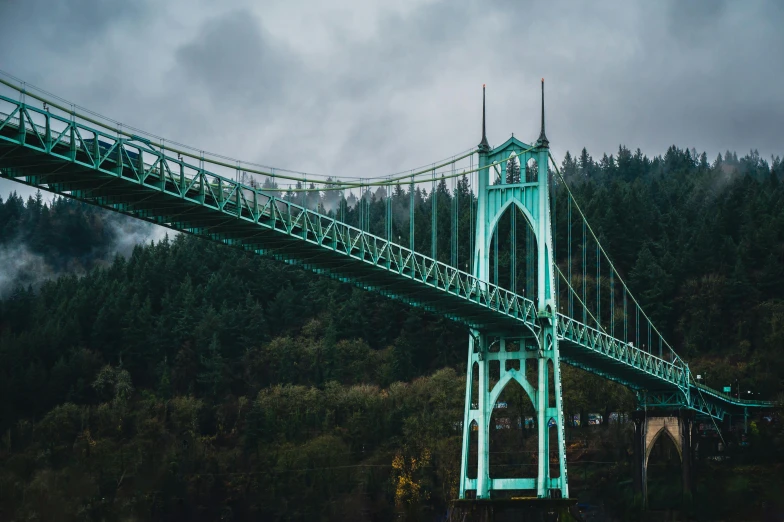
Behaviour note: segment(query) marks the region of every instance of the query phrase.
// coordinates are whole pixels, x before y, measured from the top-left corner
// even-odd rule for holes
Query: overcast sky
[[[596,158],[616,151],[620,142],[650,155],[664,153],[670,144],[707,151],[711,159],[728,148],[743,154],[756,147],[765,158],[784,153],[784,7],[781,0],[611,2],[433,1],[403,0],[372,2],[365,0],[296,1],[74,0],[0,0],[0,69],[80,105],[130,125],[202,149],[270,165],[318,173],[351,176],[382,175],[430,163],[480,143],[481,85],[487,83],[488,135],[491,144],[501,144],[512,132],[524,141],[535,142],[539,127],[539,77],[546,79],[547,133],[556,159],[585,147]],[[0,194],[7,195],[13,184],[3,180]]]

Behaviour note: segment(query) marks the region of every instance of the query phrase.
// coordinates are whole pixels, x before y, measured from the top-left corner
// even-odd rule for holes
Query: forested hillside
[[[597,165],[585,151],[576,160],[567,153],[562,169],[568,180],[585,180],[576,184],[576,199],[581,202],[593,227],[597,229],[602,242],[651,317],[680,355],[687,359],[696,373],[708,373],[710,386],[727,386],[739,379],[741,389],[769,396],[782,391],[784,363],[784,187],[782,183],[784,164],[776,157],[770,165],[753,152],[739,160],[734,152],[719,156],[710,166],[705,155],[671,147],[664,156],[650,160],[621,146],[616,158],[604,156]],[[563,220],[565,211],[556,215]]]
[[[154,226],[138,220],[133,220],[92,207],[78,204],[63,198],[56,198],[52,204],[46,204],[40,192],[26,202],[17,193],[11,193],[7,199],[0,198],[0,297],[5,298],[15,288],[31,285],[37,288],[40,283],[63,274],[83,274],[97,266],[105,266],[111,263],[115,254],[129,255],[136,244],[145,242],[159,235]]]
[[[130,219],[57,198],[51,205],[14,196],[0,203],[0,284],[5,280],[0,315],[0,520],[242,520],[249,519],[338,520],[390,520],[399,512],[421,520],[443,515],[447,501],[456,495],[463,409],[466,331],[456,324],[300,269],[185,235],[134,248],[128,255],[111,258]],[[734,385],[772,399],[784,390],[784,167],[777,158],[770,165],[753,153],[740,159],[730,152],[709,164],[705,156],[673,147],[663,156],[650,159],[624,148],[596,163],[585,150],[576,159],[567,153],[561,170],[621,273],[675,349],[714,386]],[[629,411],[634,408],[634,395],[619,386],[570,368],[564,368],[565,409],[571,413]],[[574,473],[572,488],[614,488],[614,481],[629,479],[626,431],[619,427],[590,435],[601,460],[618,461],[597,480]],[[439,215],[438,256],[449,262],[451,193],[442,181],[435,205],[427,191],[415,192],[417,248],[430,253],[429,215],[436,206]],[[343,207],[328,194],[302,203],[345,214],[348,221],[359,223],[361,207],[369,229],[383,231],[384,204],[371,193],[361,206]],[[530,466],[531,430],[515,430],[506,455],[493,464],[519,472]],[[472,195],[465,179],[458,186],[460,266],[469,262]],[[394,189],[395,235],[407,245],[409,224],[401,222],[412,199],[405,186]],[[784,459],[784,435],[779,424],[764,429],[767,464]],[[564,231],[564,186],[556,185],[556,229]],[[568,264],[565,237],[557,239],[559,264]],[[569,428],[569,441],[584,440],[588,428]],[[527,406],[511,395],[509,404],[525,416]],[[34,254],[39,266],[14,256],[14,252]],[[767,484],[745,484],[763,498]],[[508,259],[499,259],[500,270],[509,270]],[[516,277],[523,292],[525,271]]]

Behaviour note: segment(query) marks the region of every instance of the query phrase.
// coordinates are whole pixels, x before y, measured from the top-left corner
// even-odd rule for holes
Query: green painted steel
[[[484,134],[479,149],[478,205],[475,237],[474,276],[483,281],[490,280],[490,246],[494,244],[494,275],[498,276],[497,236],[498,223],[508,210],[522,213],[536,243],[535,256],[537,267],[535,292],[538,330],[520,331],[494,338],[488,332],[477,330],[471,332],[469,343],[459,498],[466,498],[469,491],[475,491],[476,498],[490,498],[493,491],[510,490],[535,490],[538,498],[568,497],[558,334],[556,313],[557,305],[552,264],[552,229],[550,219],[550,181],[547,168],[549,155],[548,143],[543,131],[535,145],[528,145],[513,137],[491,150]],[[495,479],[490,476],[490,458],[489,443],[494,406],[505,387],[512,381],[519,383],[527,393],[537,414],[538,443],[537,474],[533,477]],[[507,161],[519,161],[522,167],[532,160],[543,167],[535,169],[537,179],[521,179],[519,183],[507,179]],[[468,476],[471,433],[475,423],[478,437],[476,479]],[[558,472],[551,475],[550,468],[551,449],[549,429],[556,428]],[[535,383],[530,383],[525,371],[529,364],[536,367],[537,378]],[[499,380],[493,384],[491,380],[491,364],[498,362]],[[471,395],[475,373],[478,381],[478,401],[473,401]],[[506,346],[521,343],[524,349],[508,351]],[[490,352],[491,341],[499,344],[500,352]],[[549,393],[551,368],[554,396]],[[507,366],[506,361],[519,362],[519,370],[513,365]]]
[[[265,193],[261,190],[207,171],[203,165],[192,165],[141,139],[121,138],[0,95],[0,100],[16,104],[16,109],[0,118],[0,176],[110,209],[183,232],[197,235],[303,267],[439,314],[470,327],[493,332],[515,331],[522,327],[537,330],[535,306],[531,300],[482,281],[467,273],[330,217]],[[34,123],[33,116],[46,120],[42,123]]]
[[[195,162],[183,159],[177,151],[90,119],[87,125],[74,114],[68,117],[0,95],[0,157],[0,176],[164,226],[286,262],[447,317],[470,328],[463,454],[460,494],[473,489],[482,497],[501,489],[536,489],[537,496],[568,495],[564,450],[560,360],[635,389],[641,407],[691,408],[720,419],[726,414],[747,414],[749,408],[771,407],[770,401],[742,401],[695,383],[686,363],[672,353],[669,361],[653,354],[649,331],[648,352],[614,336],[614,321],[609,334],[575,318],[574,296],[581,300],[574,288],[570,288],[568,315],[560,314],[554,282],[558,274],[568,281],[553,262],[548,169],[549,145],[543,129],[535,145],[527,145],[513,137],[491,150],[484,134],[479,149],[479,180],[477,208],[469,207],[477,225],[470,274],[390,241],[391,227],[382,238],[328,216],[295,204],[238,181],[225,176],[206,170],[205,163],[224,169],[225,163],[203,159]],[[493,405],[506,384],[514,380],[522,385],[537,410],[540,446],[538,476],[518,479],[494,479],[489,476],[488,429]],[[499,219],[511,205],[520,210],[529,226],[529,254],[535,250],[537,270],[529,270],[525,297],[490,283],[490,242]],[[472,421],[483,426],[479,431],[481,472],[475,479],[466,477],[467,448]],[[537,163],[536,178],[503,184],[507,158],[519,157],[522,174],[530,158]],[[550,477],[547,426],[554,423],[558,433],[559,476]],[[488,389],[488,364],[493,360],[502,364],[501,379],[492,390]],[[472,408],[471,385],[475,365],[481,386],[476,408]],[[526,381],[524,363],[536,364],[539,375],[536,384]],[[552,366],[555,394],[550,403],[547,367]],[[505,360],[520,360],[521,370],[505,370]],[[526,348],[518,352],[505,349],[517,342]],[[627,292],[623,285],[624,312]],[[498,171],[499,183],[491,184]],[[627,320],[624,313],[624,339]]]

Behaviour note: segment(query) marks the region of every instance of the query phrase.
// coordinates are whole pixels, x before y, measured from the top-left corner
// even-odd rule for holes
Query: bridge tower
[[[541,133],[533,145],[525,144],[513,136],[500,146],[491,149],[487,141],[484,88],[483,95],[482,139],[479,145],[479,167],[478,198],[473,275],[485,282],[490,282],[490,252],[492,239],[501,217],[512,204],[520,209],[533,233],[535,240],[535,295],[527,297],[536,301],[538,324],[536,328],[526,329],[514,337],[489,331],[471,330],[469,337],[468,361],[459,496],[467,499],[473,489],[476,499],[490,499],[494,492],[506,490],[535,490],[538,498],[568,498],[568,486],[566,468],[561,383],[555,315],[558,309],[554,282],[548,169],[549,143],[545,133],[544,104],[544,83],[542,79]],[[502,390],[513,380],[520,384],[532,402],[536,415],[536,427],[538,431],[538,471],[535,477],[495,478],[490,476],[489,444],[491,415]],[[477,478],[468,478],[471,432],[478,431],[477,464]],[[516,183],[507,183],[506,166],[515,156],[520,163],[521,179]],[[557,472],[550,473],[550,430],[557,432]],[[500,371],[499,380],[490,388],[490,365],[498,360]],[[530,383],[526,375],[526,366],[536,369],[537,377]],[[478,380],[478,396],[473,396],[474,380]],[[519,371],[516,364],[507,365],[507,361],[519,361]],[[548,392],[552,383],[554,393]]]

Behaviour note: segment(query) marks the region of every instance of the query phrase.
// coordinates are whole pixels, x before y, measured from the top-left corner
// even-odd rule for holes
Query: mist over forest
[[[0,265],[3,269],[0,273],[0,298],[6,297],[14,288],[31,286],[37,290],[43,282],[65,275],[84,275],[94,268],[109,266],[116,255],[128,257],[137,245],[160,239],[167,234],[174,236],[176,232],[167,230],[142,221],[99,209],[73,200],[57,196],[47,202],[40,191],[26,200],[14,191],[4,199],[0,195]]]

